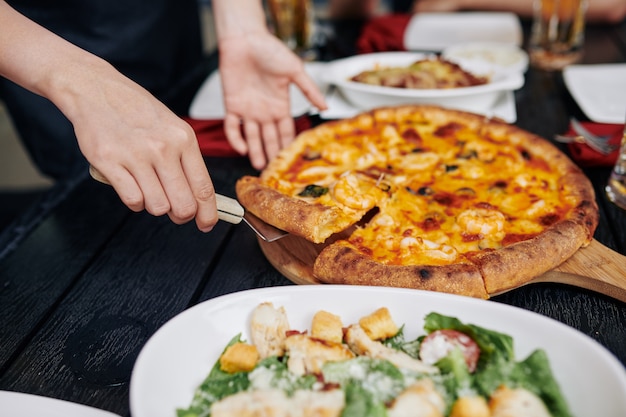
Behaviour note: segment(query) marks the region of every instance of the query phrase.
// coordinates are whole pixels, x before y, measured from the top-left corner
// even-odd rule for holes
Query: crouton
[[[465,396],[457,399],[453,405],[450,413],[450,417],[490,417],[491,415],[487,402],[482,396]]]
[[[343,326],[340,317],[320,309],[313,317],[311,328],[311,336],[316,338],[335,343],[341,343],[343,338]]]
[[[370,338],[373,340],[382,340],[393,336],[398,333],[399,329],[393,320],[388,309],[384,307],[377,310],[371,314],[360,319],[359,324]]]
[[[259,359],[259,353],[255,346],[244,343],[236,343],[227,348],[220,358],[220,369],[225,372],[231,373],[252,371]]]

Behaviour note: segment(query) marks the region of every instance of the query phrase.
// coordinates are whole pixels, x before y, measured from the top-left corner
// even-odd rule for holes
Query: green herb
[[[317,198],[327,193],[329,190],[328,188],[313,184],[312,184],[305,186],[304,190],[299,193],[298,196],[305,197],[310,197]]]

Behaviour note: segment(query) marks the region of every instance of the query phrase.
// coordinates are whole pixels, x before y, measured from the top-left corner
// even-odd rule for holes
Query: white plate
[[[490,110],[502,92],[516,90],[524,85],[524,76],[520,73],[495,74],[487,84],[467,87],[444,89],[411,89],[376,86],[358,82],[350,81],[351,77],[365,70],[373,70],[376,66],[385,67],[407,66],[420,59],[426,58],[430,55],[414,52],[386,52],[360,55],[334,61],[330,63],[325,73],[325,81],[336,86],[351,104],[363,110],[369,110],[376,107],[406,104],[435,104],[450,108],[483,113]]]
[[[420,51],[439,51],[459,43],[474,42],[496,42],[513,44],[520,46],[524,37],[519,19],[516,14],[505,12],[456,12],[454,13],[422,13],[413,15],[404,33],[404,45],[407,50]]]
[[[329,109],[319,113],[320,118],[330,120],[348,118],[355,116],[363,111],[350,103],[337,89],[332,89],[327,93],[325,98]],[[517,121],[516,105],[513,91],[506,91],[501,93],[491,108],[485,110],[479,113],[489,117],[497,117],[508,123],[513,123]]]
[[[613,123],[624,124],[626,117],[626,64],[600,64],[596,65],[570,65],[564,69],[563,75],[566,86],[581,109],[591,120],[600,123]]]
[[[0,391],[0,407],[2,416],[19,417],[120,417],[113,413],[79,404],[52,398],[22,393],[7,391]]]
[[[262,302],[268,301],[286,308],[291,328],[308,330],[313,315],[317,310],[324,309],[340,316],[345,324],[354,323],[361,317],[383,306],[388,307],[397,324],[405,324],[407,338],[423,334],[423,318],[429,311],[457,317],[465,322],[475,324],[509,334],[514,338],[516,356],[521,360],[537,348],[544,348],[551,362],[552,369],[573,412],[577,417],[626,416],[626,371],[619,361],[597,342],[568,326],[535,313],[500,303],[441,293],[396,288],[330,285],[278,287],[244,291],[223,296],[204,302],[187,310],[168,322],[153,335],[141,351],[132,373],[130,389],[130,404],[132,417],[173,417],[177,408],[187,408],[197,387],[205,378],[227,343],[239,332],[249,341],[249,316],[253,308]]]
[[[472,42],[468,43],[458,44],[447,48],[442,51],[442,56],[446,59],[457,63],[471,72],[478,74],[508,73],[513,72],[523,73],[528,69],[529,58],[527,53],[516,45],[496,42]]]

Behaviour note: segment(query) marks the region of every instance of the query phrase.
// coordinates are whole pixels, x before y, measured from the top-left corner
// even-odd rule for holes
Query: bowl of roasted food
[[[359,55],[331,62],[325,75],[325,81],[330,85],[335,86],[350,103],[363,110],[369,110],[377,107],[407,104],[433,104],[456,109],[479,112],[487,112],[503,93],[519,89],[524,83],[523,73],[519,72],[506,73],[485,71],[481,72],[471,71],[457,63],[437,55],[409,52],[389,52]]]

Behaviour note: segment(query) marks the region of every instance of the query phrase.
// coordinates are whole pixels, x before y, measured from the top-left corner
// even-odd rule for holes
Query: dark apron
[[[185,114],[189,104],[189,94],[185,94],[186,101],[182,103],[180,97],[187,86],[205,76],[199,72],[202,67],[202,40],[197,0],[9,0],[9,4],[21,13],[76,45],[105,59],[121,72],[147,89],[178,114]],[[51,102],[27,91],[5,79],[0,78],[0,97],[6,106],[20,137],[34,162],[42,173],[56,179],[61,179],[73,176],[86,167],[86,162],[79,150],[71,124]]]

